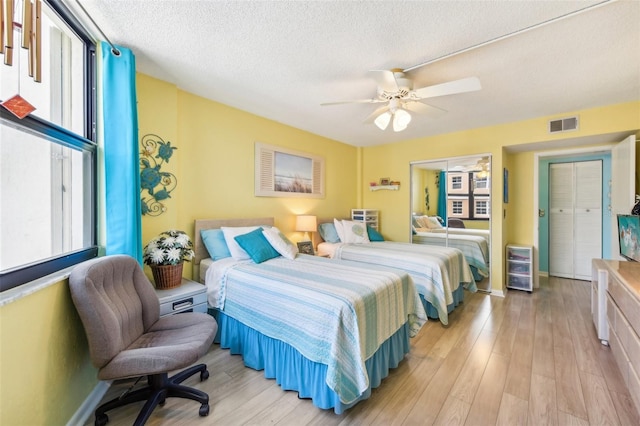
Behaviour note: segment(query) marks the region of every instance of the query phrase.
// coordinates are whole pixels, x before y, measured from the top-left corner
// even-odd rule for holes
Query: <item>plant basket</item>
[[[176,265],[150,265],[153,275],[156,289],[168,289],[180,286],[182,278],[183,263],[182,262]]]

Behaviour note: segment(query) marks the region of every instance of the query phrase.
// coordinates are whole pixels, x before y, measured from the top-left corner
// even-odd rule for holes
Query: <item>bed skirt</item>
[[[464,289],[461,284],[457,289],[452,292],[453,302],[447,306],[447,313],[451,313],[455,308],[457,306],[464,301]],[[420,293],[420,298],[422,302],[428,317],[432,319],[439,319],[439,315],[437,309],[429,302],[425,300],[423,295]]]
[[[482,275],[476,266],[470,265],[470,268],[471,270],[475,281],[478,282],[482,281],[485,277],[483,274]]]
[[[407,322],[393,335],[383,343],[373,356],[365,362],[369,380],[369,387],[357,400],[347,404],[343,403],[335,392],[328,387],[325,381],[328,366],[307,359],[290,345],[279,340],[268,337],[219,311],[208,309],[218,322],[218,330],[215,340],[224,349],[229,349],[231,354],[238,354],[242,355],[245,366],[258,370],[264,370],[264,376],[269,379],[275,379],[277,384],[284,390],[297,391],[300,398],[310,398],[314,405],[322,409],[333,409],[336,414],[340,414],[360,401],[370,397],[372,389],[378,387],[383,379],[387,377],[391,368],[396,368],[410,349],[409,328]]]

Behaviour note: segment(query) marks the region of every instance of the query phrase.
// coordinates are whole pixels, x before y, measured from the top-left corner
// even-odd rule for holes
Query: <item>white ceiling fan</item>
[[[422,100],[430,98],[468,92],[480,90],[482,85],[477,77],[471,77],[430,86],[414,89],[412,80],[407,78],[401,69],[393,69],[391,70],[372,70],[370,73],[378,85],[376,97],[369,99],[332,102],[320,104],[324,106],[351,103],[382,103],[386,104],[378,108],[363,121],[367,123],[373,123],[382,130],[386,129],[391,121],[394,132],[399,132],[406,129],[412,118],[411,113],[424,114],[436,116],[446,113],[445,110],[423,103]]]
[[[476,164],[471,165],[463,168],[464,172],[474,172],[477,178],[485,178],[489,176],[490,172],[491,165],[490,164],[490,160],[488,156],[484,156],[477,160]]]

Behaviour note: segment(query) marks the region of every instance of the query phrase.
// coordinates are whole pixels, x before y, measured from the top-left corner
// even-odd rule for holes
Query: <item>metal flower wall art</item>
[[[163,202],[170,197],[171,192],[177,187],[177,177],[171,172],[161,171],[161,167],[169,161],[177,147],[172,147],[169,141],[166,142],[158,136],[153,134],[148,134],[143,137],[141,142],[140,161],[141,203],[141,209],[142,215],[158,216],[166,211],[166,207]]]

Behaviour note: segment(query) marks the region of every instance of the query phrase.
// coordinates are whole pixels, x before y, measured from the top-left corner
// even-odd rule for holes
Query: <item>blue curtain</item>
[[[119,55],[115,54],[109,44],[101,42],[102,74],[104,170],[105,190],[106,254],[127,254],[137,259],[142,265],[142,247],[138,131],[137,105],[135,79],[135,57],[131,50],[118,46]]]
[[[447,222],[447,195],[446,197],[447,184],[446,180],[447,176],[445,171],[441,171],[439,177],[438,200],[437,209],[437,213],[444,221],[446,225]]]

